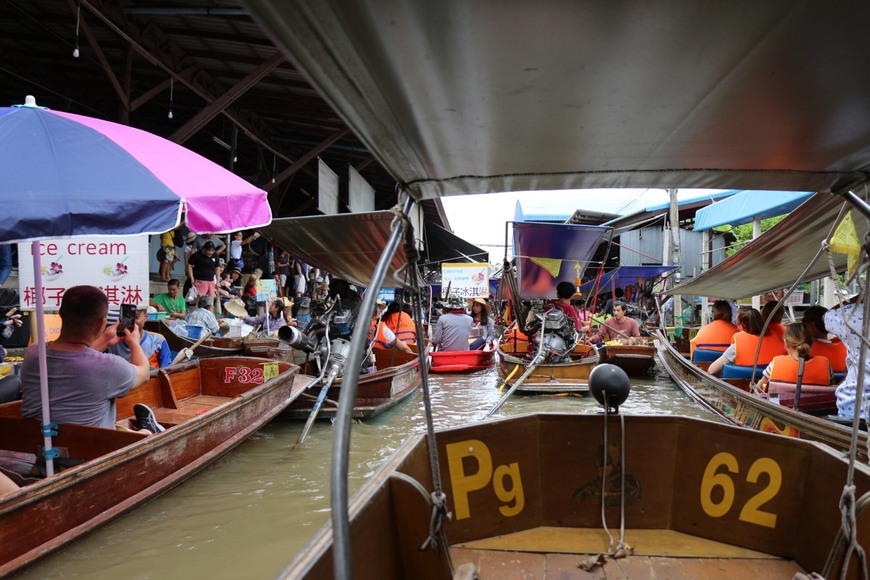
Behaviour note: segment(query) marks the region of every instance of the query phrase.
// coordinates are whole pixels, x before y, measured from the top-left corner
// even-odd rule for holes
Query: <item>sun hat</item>
[[[492,310],[492,306],[482,297],[476,297],[474,298],[468,298],[467,301],[468,305],[468,309],[471,310],[472,305],[476,302],[484,306],[487,312],[487,314],[491,314]]]
[[[230,273],[237,273],[241,275],[242,273],[242,269],[237,266],[236,266],[231,269]]]
[[[280,297],[283,302],[285,308],[287,307],[291,307],[294,305],[294,301],[286,297]]]
[[[230,314],[236,317],[240,318],[244,318],[248,316],[248,313],[242,300],[238,298],[235,298],[224,303],[224,309]]]
[[[192,243],[196,240],[197,236],[197,234],[192,232],[190,232],[185,235],[184,239],[187,244],[191,244]]]
[[[299,311],[308,311],[310,308],[310,302],[311,302],[309,297],[303,297],[299,305]]]
[[[445,306],[448,310],[466,310],[466,303],[460,296],[452,295],[444,302]]]

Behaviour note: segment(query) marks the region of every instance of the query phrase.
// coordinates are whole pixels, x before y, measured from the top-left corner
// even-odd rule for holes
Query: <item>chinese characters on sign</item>
[[[446,292],[449,284],[449,296],[458,296],[463,298],[484,297],[489,297],[489,279],[490,275],[489,264],[485,263],[442,263],[442,292]]]
[[[126,303],[146,306],[149,298],[148,235],[100,237],[81,237],[62,239],[49,239],[38,243],[41,256],[42,299],[46,312],[58,311],[64,291],[76,285],[92,285],[104,290],[111,306]],[[22,310],[35,310],[37,297],[35,290],[32,247],[31,243],[22,243],[18,245],[19,259],[19,289]]]

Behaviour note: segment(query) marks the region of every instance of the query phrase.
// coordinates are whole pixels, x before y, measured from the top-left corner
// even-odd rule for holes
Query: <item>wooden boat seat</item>
[[[827,413],[836,409],[836,385],[822,385],[804,384],[801,388],[801,393],[798,410],[812,414]],[[781,405],[793,408],[796,388],[796,384],[777,381],[771,381],[769,385],[769,393],[779,395],[778,400]]]
[[[750,366],[745,366],[730,364],[724,364],[722,372],[722,379],[740,379],[751,380],[753,377],[753,372],[756,380],[761,378],[765,365],[760,365],[756,367]]]
[[[692,362],[697,363],[701,362],[706,363],[712,363],[723,355],[724,350],[720,351],[707,348],[696,348],[692,356]],[[712,346],[725,346],[727,349],[727,345],[716,345],[710,344],[698,345],[701,346],[707,347]]]
[[[67,457],[88,460],[104,455],[147,437],[147,434],[129,431],[123,431],[71,424],[59,425],[58,436],[53,437],[53,446],[62,449],[61,453]],[[44,442],[39,421],[31,419],[0,417],[0,449],[17,452],[39,454]]]
[[[797,563],[760,552],[667,529],[626,529],[625,538],[634,549],[634,553],[626,558],[605,563],[603,568],[592,569],[596,576],[694,578],[707,576],[711,570],[739,570],[744,577],[789,577],[803,570]],[[482,576],[495,573],[494,566],[503,561],[496,553],[510,552],[512,565],[518,574],[512,576],[509,570],[499,569],[498,576],[504,578],[521,577],[523,573],[533,577],[563,577],[558,573],[564,571],[566,577],[576,577],[578,563],[590,555],[607,552],[609,539],[602,529],[539,527],[481,540],[455,544],[450,549],[455,568],[472,562]]]

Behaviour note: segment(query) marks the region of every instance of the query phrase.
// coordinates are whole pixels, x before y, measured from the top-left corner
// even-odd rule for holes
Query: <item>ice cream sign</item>
[[[128,236],[98,237],[81,237],[43,240],[39,245],[43,291],[43,301],[46,311],[55,311],[59,308],[63,292],[68,288],[78,285],[94,285],[105,291],[111,304],[130,303],[140,305],[147,304],[149,297],[148,235]],[[18,244],[19,268],[19,291],[22,310],[33,310],[36,306],[36,299],[32,247],[30,243]]]
[[[442,280],[441,287],[446,299],[448,284],[449,286],[449,295],[465,298],[480,297],[489,297],[489,263],[443,263],[442,268]]]

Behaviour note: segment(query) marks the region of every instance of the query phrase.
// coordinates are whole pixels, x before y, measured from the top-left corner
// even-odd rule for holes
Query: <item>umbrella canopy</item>
[[[158,233],[169,230],[178,225],[182,209],[186,210],[186,223],[191,230],[198,232],[222,232],[267,225],[272,219],[265,192],[216,164],[175,143],[138,129],[92,118],[40,108],[30,96],[26,105],[0,109],[0,186],[4,207],[0,221],[0,242],[79,235]]]
[[[267,225],[271,220],[271,211],[264,192],[210,161],[174,143],[143,131],[126,126],[37,107],[34,97],[28,96],[23,106],[0,108],[0,154],[5,161],[0,166],[0,197],[4,202],[4,211],[0,221],[0,242],[33,240],[34,272],[40,272],[40,253],[36,245],[39,238],[84,235],[114,235],[164,232],[178,225],[182,210],[186,210],[187,227],[197,232],[219,232]],[[50,425],[43,302],[36,300],[43,425]],[[47,473],[53,474],[51,435],[45,435]],[[41,276],[35,276],[35,295],[42,296]]]

